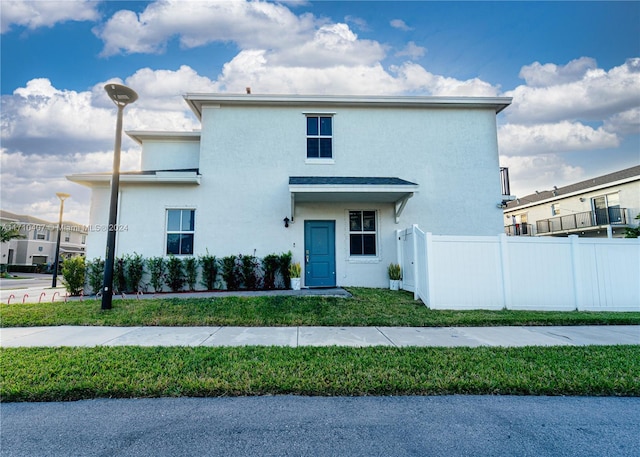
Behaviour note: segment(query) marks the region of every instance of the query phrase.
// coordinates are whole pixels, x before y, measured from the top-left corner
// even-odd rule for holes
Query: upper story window
[[[349,222],[350,256],[375,256],[377,253],[376,238],[377,240],[376,223],[376,211],[349,211]]]
[[[34,240],[44,240],[48,241],[49,239],[50,234],[49,230],[37,230],[37,228],[34,232]]]
[[[329,159],[333,158],[332,136],[332,116],[326,115],[307,115],[306,119],[307,121],[306,133],[307,139],[307,159],[313,159],[317,158],[322,159]]]
[[[195,210],[191,209],[169,209],[167,212],[167,222],[166,253],[177,255],[189,255],[193,254],[195,219]]]
[[[66,242],[70,242],[70,233],[68,232],[65,233],[64,241]]]

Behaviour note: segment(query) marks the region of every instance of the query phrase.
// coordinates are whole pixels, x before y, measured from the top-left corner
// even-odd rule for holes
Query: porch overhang
[[[347,202],[370,203],[392,203],[394,207],[395,222],[399,224],[399,219],[408,201],[418,189],[418,184],[395,177],[323,177],[314,176],[310,177],[289,177],[289,189],[291,197],[291,220],[295,219],[295,207],[297,203],[314,202]]]
[[[186,169],[184,170],[155,170],[131,172],[121,172],[119,178],[121,184],[187,184],[200,185],[201,176],[198,169]],[[112,173],[108,172],[106,173],[92,173],[67,175],[66,178],[71,181],[89,187],[107,185],[111,182]]]

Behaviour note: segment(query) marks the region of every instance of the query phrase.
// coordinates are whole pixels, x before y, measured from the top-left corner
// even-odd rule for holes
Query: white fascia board
[[[201,176],[194,173],[164,172],[156,172],[155,174],[137,175],[132,175],[120,174],[120,183],[140,184],[155,183],[178,184],[200,184]],[[94,185],[107,184],[111,182],[111,173],[105,174],[85,174],[69,175],[65,177],[71,181],[89,187],[93,187]]]
[[[310,107],[311,106],[334,106],[339,105],[364,107],[369,106],[386,107],[420,107],[427,108],[431,107],[446,108],[493,108],[497,114],[512,103],[512,97],[456,97],[424,96],[420,97],[410,96],[342,96],[276,95],[189,93],[184,95],[184,99],[200,120],[203,106],[212,104],[221,105],[227,104],[232,105],[277,105]]]
[[[200,141],[201,131],[189,131],[191,132],[179,131],[126,131],[125,133],[131,138],[139,144],[143,144],[143,141],[153,140],[172,141],[191,141],[196,142]]]

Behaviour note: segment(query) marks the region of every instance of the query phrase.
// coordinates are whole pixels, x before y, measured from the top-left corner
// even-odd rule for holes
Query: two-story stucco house
[[[14,239],[4,243],[0,243],[0,265],[45,265],[54,264],[58,231],[58,223],[48,221],[28,215],[19,215],[0,209],[0,225],[18,228],[22,238]],[[60,256],[65,259],[79,255],[84,255],[88,235],[87,227],[73,222],[63,221],[60,242]]]
[[[505,217],[505,230],[507,234],[519,236],[561,236],[576,235],[586,237],[596,237],[621,238],[625,236],[626,227],[637,226],[636,216],[640,213],[640,166],[635,166],[566,186],[538,192],[508,202],[504,211]]]
[[[276,95],[188,94],[184,98],[202,124],[199,132],[132,131],[127,134],[142,145],[141,171],[121,174],[116,256],[136,252],[146,257],[163,255],[248,254],[259,256],[292,250],[294,260],[303,264],[302,287],[346,286],[351,285],[380,287],[388,285],[387,266],[396,260],[396,229],[418,224],[422,229],[437,234],[468,235],[494,235],[503,231],[502,196],[497,140],[496,115],[510,104],[511,98],[344,96],[282,96]],[[92,187],[91,227],[106,225],[108,217],[110,174],[70,175],[69,180]],[[106,231],[90,232],[87,258],[105,257]]]

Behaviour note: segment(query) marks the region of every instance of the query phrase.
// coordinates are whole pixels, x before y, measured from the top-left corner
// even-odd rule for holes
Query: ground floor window
[[[349,211],[349,222],[350,256],[373,256],[377,255],[377,248],[376,215],[376,211]]]
[[[194,238],[194,228],[195,210],[191,209],[167,209],[166,253],[177,255],[189,255],[193,254]]]

